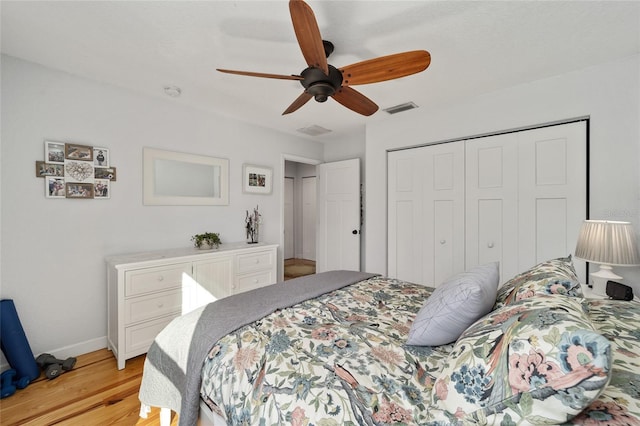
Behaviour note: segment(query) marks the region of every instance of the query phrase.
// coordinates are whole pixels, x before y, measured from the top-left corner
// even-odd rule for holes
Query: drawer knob
[[[260,281],[258,279],[254,279],[254,283],[258,283]]]
[[[163,303],[159,303],[157,306],[159,308],[161,308],[165,305]]]
[[[164,280],[164,276],[160,275],[161,276],[158,276],[157,280],[161,282],[162,281]]]
[[[259,258],[258,260],[257,258],[255,261],[256,264],[259,264],[260,262]]]
[[[446,244],[446,240],[442,239],[441,241],[440,239],[440,244],[442,245]]]

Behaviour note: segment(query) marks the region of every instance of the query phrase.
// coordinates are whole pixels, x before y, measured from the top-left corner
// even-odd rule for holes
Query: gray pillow
[[[478,266],[450,278],[437,287],[418,313],[410,329],[407,344],[422,346],[436,346],[454,342],[472,324],[491,310],[495,302],[499,278],[499,262],[495,262]]]

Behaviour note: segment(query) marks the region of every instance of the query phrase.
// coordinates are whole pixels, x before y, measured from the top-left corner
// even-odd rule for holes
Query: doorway
[[[284,170],[284,226],[283,251],[284,259],[283,270],[284,280],[290,279],[315,273],[316,237],[316,217],[317,213],[316,196],[316,164],[308,163],[303,160],[296,161],[285,159]]]

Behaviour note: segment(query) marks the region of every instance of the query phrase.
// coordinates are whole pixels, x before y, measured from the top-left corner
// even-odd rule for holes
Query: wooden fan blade
[[[343,86],[331,96],[335,99],[335,100],[344,106],[358,113],[366,116],[370,116],[378,110],[378,106],[372,101],[361,93],[347,86]]]
[[[321,35],[313,10],[302,0],[290,0],[289,7],[295,33],[301,50],[306,61],[309,66],[320,68],[325,74],[329,75],[327,60]]]
[[[253,72],[222,69],[217,69],[217,71],[230,74],[242,75],[247,76],[267,78],[277,79],[294,80],[301,80],[305,79],[301,76],[291,75],[285,75],[262,73]]]
[[[429,52],[422,50],[417,50],[385,56],[353,64],[339,69],[343,74],[343,86],[374,83],[399,78],[420,72],[424,70],[429,66],[431,59]]]
[[[281,115],[285,115],[293,112],[297,110],[305,104],[313,97],[312,95],[305,92],[303,92]]]

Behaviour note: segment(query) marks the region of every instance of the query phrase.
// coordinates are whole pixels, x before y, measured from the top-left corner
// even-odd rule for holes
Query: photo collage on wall
[[[44,178],[45,182],[45,197],[50,198],[97,199],[110,199],[111,183],[116,181],[116,168],[110,165],[110,153],[109,148],[51,141],[44,141],[45,161],[36,161],[36,176]]]

